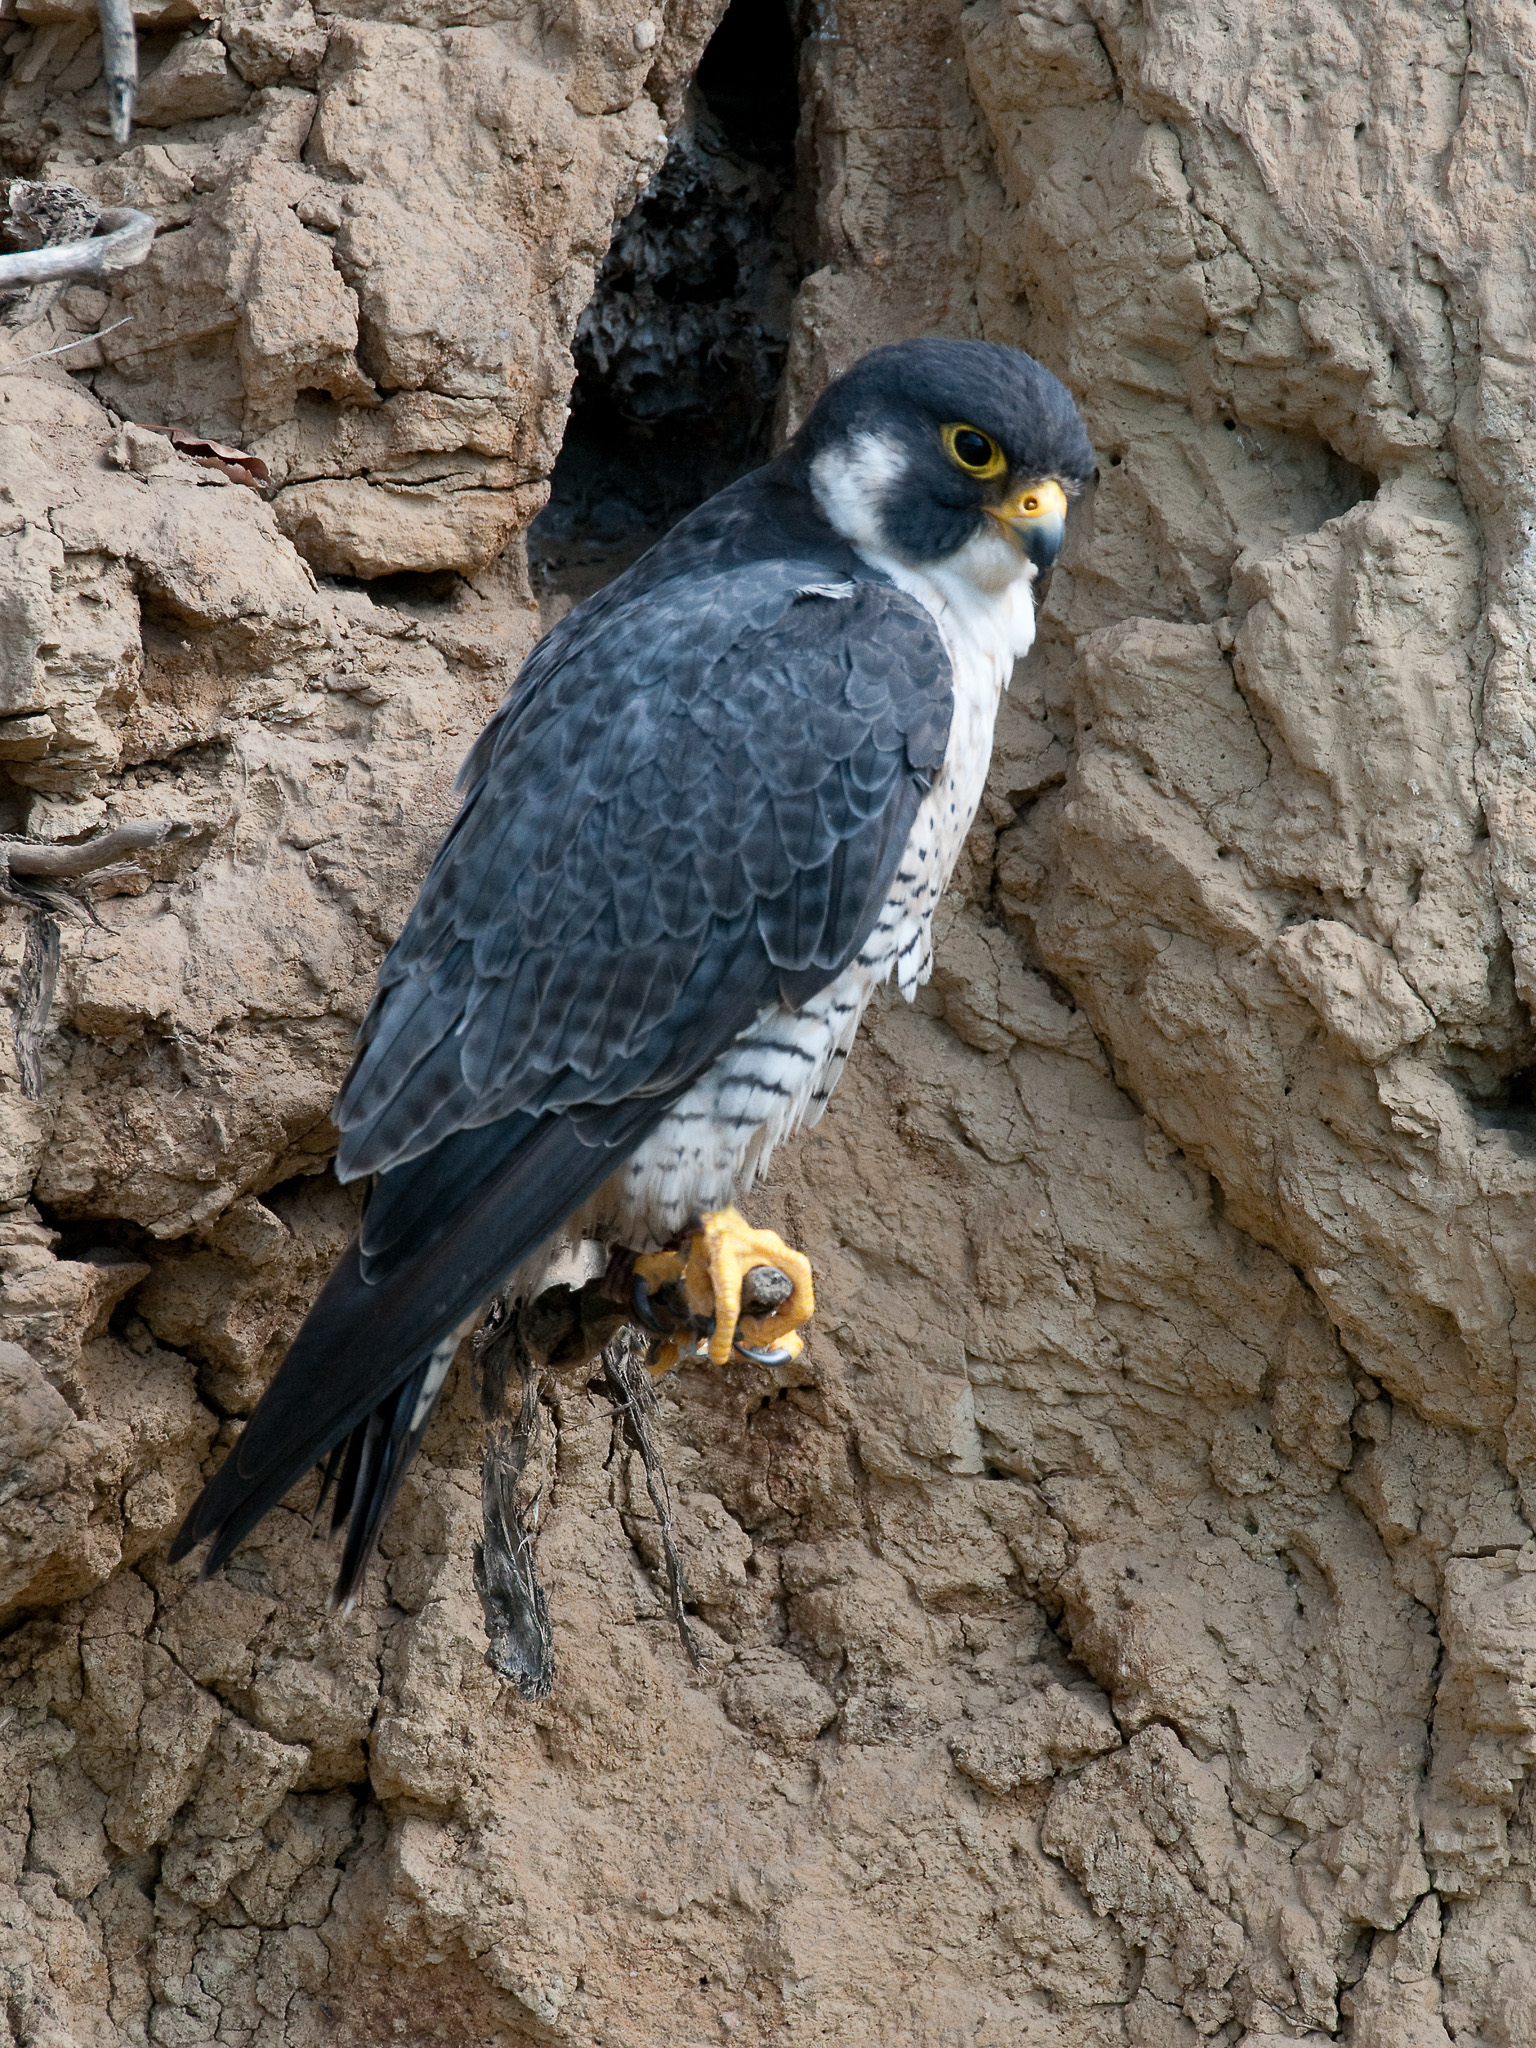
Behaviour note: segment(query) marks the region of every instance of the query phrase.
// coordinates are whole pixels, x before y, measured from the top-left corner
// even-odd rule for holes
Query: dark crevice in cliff
[[[533,588],[551,613],[591,592],[634,559],[682,514],[766,457],[798,271],[794,251],[795,140],[798,123],[798,51],[784,0],[733,0],[702,61],[662,167],[617,230],[574,340],[578,379],[548,506],[529,532]]]

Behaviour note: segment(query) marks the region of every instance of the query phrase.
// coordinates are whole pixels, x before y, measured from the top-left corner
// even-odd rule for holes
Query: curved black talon
[[[638,1271],[632,1278],[632,1308],[638,1320],[649,1332],[676,1340],[686,1330],[701,1347],[714,1334],[715,1320],[713,1316],[701,1317],[673,1307],[662,1297],[671,1292],[677,1283],[671,1282],[654,1294]]]
[[[671,1334],[666,1325],[658,1320],[652,1306],[652,1295],[644,1280],[638,1272],[633,1275],[632,1286],[632,1304],[641,1322],[651,1331],[663,1335]]]
[[[750,1346],[738,1340],[733,1347],[735,1353],[749,1362],[766,1369],[773,1369],[791,1362],[795,1355],[793,1351],[784,1347],[762,1348]]]

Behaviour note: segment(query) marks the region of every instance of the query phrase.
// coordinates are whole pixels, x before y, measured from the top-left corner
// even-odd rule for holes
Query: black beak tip
[[[1064,538],[1064,527],[1062,523],[1041,521],[1033,524],[1022,536],[1025,552],[1039,575],[1044,575],[1053,567],[1061,551]]]

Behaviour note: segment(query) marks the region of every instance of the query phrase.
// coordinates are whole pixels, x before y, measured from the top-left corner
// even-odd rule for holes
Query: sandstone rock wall
[[[0,742],[11,828],[61,838],[122,817],[176,815],[196,829],[70,935],[41,1104],[1,1072],[0,1642],[0,2016],[16,2043],[383,2043],[1139,2048],[1342,2039],[1363,2048],[1529,2048],[1536,2039],[1536,1625],[1532,931],[1530,52],[1518,10],[1254,0],[842,0],[804,15],[802,174],[814,268],[799,291],[781,419],[871,342],[936,329],[1021,343],[1063,373],[1083,403],[1102,468],[1006,706],[992,779],[919,1004],[881,1004],[822,1127],[785,1155],[758,1212],[812,1250],[824,1307],[799,1370],[681,1374],[663,1389],[665,1442],[705,1659],[693,1673],[668,1621],[648,1491],[602,1400],[560,1385],[539,1561],[556,1624],[557,1686],[533,1705],[491,1675],[471,1577],[481,1436],[468,1381],[455,1381],[353,1617],[329,1617],[303,1489],[207,1588],[162,1556],[204,1461],[247,1413],[352,1215],[328,1173],[326,1109],[375,965],[451,808],[450,772],[537,628],[516,545],[555,457],[573,330],[612,224],[652,168],[713,18],[709,8],[310,8],[298,0],[145,10],[147,142],[105,143],[86,8],[17,0],[0,119],[8,169],[151,206],[168,226],[144,270],[12,317],[11,358],[132,319],[81,353],[0,376]],[[120,418],[235,438],[272,466],[268,506]]]

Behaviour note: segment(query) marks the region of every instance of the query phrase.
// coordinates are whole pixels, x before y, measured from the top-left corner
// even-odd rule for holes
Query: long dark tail
[[[332,1606],[349,1612],[357,1595],[366,1566],[410,1464],[428,1428],[439,1391],[458,1345],[452,1334],[330,1452],[325,1464],[316,1515],[318,1520],[334,1487],[330,1528],[333,1539],[346,1530],[342,1557],[332,1595]],[[206,1570],[217,1568],[212,1553]]]
[[[670,1105],[662,1099],[584,1115],[580,1133],[569,1116],[511,1117],[478,1130],[457,1133],[427,1157],[379,1175],[360,1231],[330,1277],[235,1446],[196,1501],[170,1549],[173,1561],[207,1540],[204,1577],[218,1570],[257,1523],[311,1467],[327,1459],[327,1484],[336,1486],[331,1528],[348,1532],[334,1597],[351,1602],[380,1529],[423,1436],[462,1328],[480,1305],[596,1191]],[[438,1192],[451,1185],[471,1192],[449,1209]],[[388,1239],[387,1248],[375,1252],[369,1239]]]

